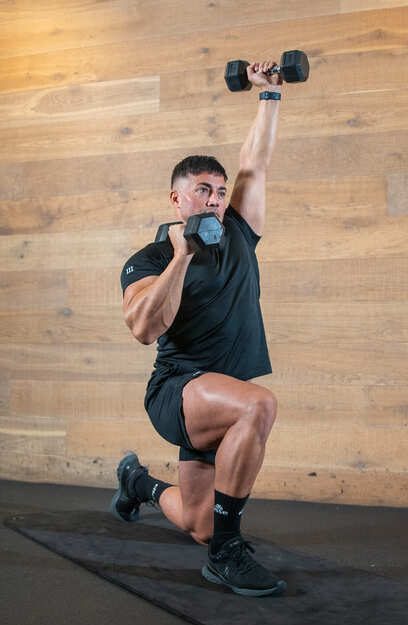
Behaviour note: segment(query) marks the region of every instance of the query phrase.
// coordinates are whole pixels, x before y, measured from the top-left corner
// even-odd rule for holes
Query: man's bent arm
[[[151,344],[171,326],[179,310],[185,276],[192,256],[175,255],[163,273],[156,277],[153,283],[135,296],[132,296],[131,286],[125,291],[124,302],[125,319],[134,336],[143,344]]]

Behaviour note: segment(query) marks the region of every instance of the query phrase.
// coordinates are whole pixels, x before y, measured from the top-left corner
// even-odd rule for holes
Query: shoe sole
[[[202,576],[208,581],[220,585],[224,585],[230,588],[235,593],[240,595],[257,597],[258,596],[265,596],[269,595],[276,596],[281,596],[285,592],[287,585],[285,581],[279,580],[275,586],[265,589],[255,589],[243,588],[232,585],[220,576],[216,575],[205,565],[202,569]]]
[[[119,488],[116,492],[111,501],[109,510],[113,515],[117,519],[123,522],[129,522],[138,521],[140,515],[138,510],[133,509],[133,510],[128,516],[130,517],[126,520],[117,510],[116,505],[121,495],[121,489]]]
[[[117,476],[119,483],[119,487],[112,499],[109,510],[114,517],[119,520],[123,522],[133,522],[139,520],[139,509],[135,510],[134,508],[128,515],[128,518],[124,518],[117,510],[117,504],[120,498],[122,493],[121,478],[122,468],[131,460],[135,459],[140,465],[137,455],[132,452],[124,457],[119,464],[117,470]]]

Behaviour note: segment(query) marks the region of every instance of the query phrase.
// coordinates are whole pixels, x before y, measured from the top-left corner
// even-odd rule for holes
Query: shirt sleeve
[[[160,275],[165,269],[170,261],[162,252],[160,248],[161,244],[150,244],[136,253],[127,260],[122,270],[120,278],[121,282],[122,292],[131,284],[145,277],[153,275]]]
[[[227,209],[225,214],[236,222],[246,239],[251,248],[255,249],[255,248],[262,237],[255,233],[248,223],[230,204]]]

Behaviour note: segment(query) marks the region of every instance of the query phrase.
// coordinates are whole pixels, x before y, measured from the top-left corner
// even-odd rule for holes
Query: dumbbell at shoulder
[[[187,222],[184,232],[184,236],[195,249],[205,249],[209,247],[219,245],[224,232],[224,227],[222,223],[214,212],[208,212],[190,216]],[[169,241],[169,226],[184,223],[177,220],[177,222],[171,222],[160,225],[157,232],[155,240],[156,243],[160,242]]]

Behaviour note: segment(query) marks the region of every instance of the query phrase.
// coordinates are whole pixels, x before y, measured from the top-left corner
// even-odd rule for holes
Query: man
[[[275,142],[282,80],[278,74],[265,74],[276,62],[249,64],[247,71],[250,82],[261,90],[258,112],[240,153],[240,167],[228,208],[226,204],[226,172],[214,157],[188,156],[173,171],[170,200],[177,216],[183,223],[169,227],[169,241],[150,244],[131,257],[125,265],[121,276],[125,319],[133,335],[144,345],[158,340],[158,352],[154,370],[147,387],[145,407],[156,430],[167,440],[180,447],[179,486],[174,486],[151,477],[133,452],[124,457],[118,467],[119,488],[112,501],[111,510],[119,518],[129,521],[137,520],[141,502],[157,502],[167,518],[201,544],[208,543],[208,562],[201,572],[208,581],[227,586],[237,593],[252,596],[282,593],[287,586],[253,559],[249,552],[254,550],[240,535],[241,514],[263,461],[266,441],[276,417],[277,403],[273,393],[250,380],[272,372],[259,302],[259,273],[255,250],[263,231],[265,219],[265,181]],[[183,235],[188,216],[204,212],[215,212],[224,225],[225,233],[219,247],[194,252]]]

